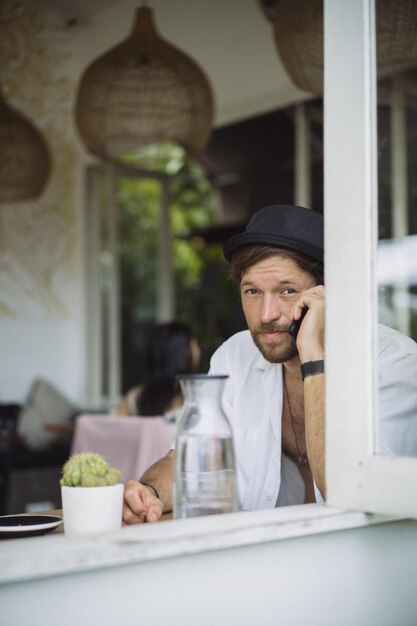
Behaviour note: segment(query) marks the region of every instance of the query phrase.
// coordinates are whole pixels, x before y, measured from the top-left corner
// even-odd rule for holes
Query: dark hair
[[[163,376],[174,376],[178,374],[183,374],[190,373],[192,368],[191,339],[191,334],[187,325],[181,322],[174,321],[156,325],[151,335],[149,345],[147,358],[149,377],[152,378]]]
[[[138,415],[147,416],[161,416],[165,413],[176,396],[181,393],[180,387],[174,376],[160,376],[149,381],[145,386],[137,402],[137,409]]]
[[[310,258],[292,250],[264,245],[253,245],[243,247],[235,251],[231,259],[230,271],[230,275],[232,279],[239,283],[244,273],[252,266],[261,261],[274,256],[279,256],[288,258],[292,260],[304,271],[308,272],[314,277],[318,284],[324,284],[324,269],[323,264],[316,260]]]
[[[177,374],[189,374],[192,370],[191,333],[188,326],[184,323],[175,321],[155,325],[150,335],[147,354],[148,378],[137,400],[137,410],[139,415],[148,416],[155,416],[164,414],[173,400],[180,392],[180,388],[175,378]]]

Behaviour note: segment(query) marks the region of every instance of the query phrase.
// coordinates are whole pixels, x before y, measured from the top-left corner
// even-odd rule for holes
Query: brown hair
[[[324,284],[324,269],[323,264],[318,261],[309,258],[295,251],[264,245],[254,245],[242,247],[234,252],[231,260],[230,271],[230,277],[234,280],[239,283],[244,273],[252,266],[261,261],[274,256],[278,256],[288,258],[292,260],[298,265],[300,269],[309,273],[314,277],[318,284]]]

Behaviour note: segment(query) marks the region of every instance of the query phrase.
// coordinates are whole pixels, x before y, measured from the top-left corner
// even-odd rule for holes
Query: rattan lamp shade
[[[304,90],[319,94],[323,94],[323,0],[276,0],[274,35],[277,49],[287,71],[295,85]],[[417,65],[417,2],[413,0],[376,0],[377,18],[377,70],[379,79],[385,78]]]
[[[106,160],[115,160],[135,149],[154,143],[168,140],[180,143],[190,155],[196,154],[202,150],[210,136],[213,120],[213,96],[207,79],[197,64],[186,55],[159,37],[154,26],[151,9],[142,6],[137,11],[135,24],[129,37],[90,65],[81,78],[76,105],[76,120],[81,137],[90,152]]]
[[[48,148],[41,134],[28,119],[7,104],[0,93],[0,202],[21,201],[33,199],[40,195],[45,185],[49,175],[50,163]]]

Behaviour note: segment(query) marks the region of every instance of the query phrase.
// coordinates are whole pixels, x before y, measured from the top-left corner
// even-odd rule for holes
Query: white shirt
[[[238,487],[242,510],[262,509],[289,504],[301,504],[304,500],[304,486],[296,465],[282,454],[281,434],[283,397],[282,364],[272,364],[265,360],[253,342],[249,331],[242,331],[229,338],[212,356],[210,368],[210,374],[228,374],[223,401],[224,410],[232,428],[236,459]],[[398,332],[380,325],[379,330],[379,397],[378,452],[384,454],[400,454],[404,456],[417,456],[417,343]],[[324,501],[315,485],[316,498],[318,502]]]

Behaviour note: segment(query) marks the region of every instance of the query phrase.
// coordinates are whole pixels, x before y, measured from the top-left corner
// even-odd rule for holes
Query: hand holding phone
[[[296,340],[299,329],[304,318],[308,311],[308,307],[306,305],[302,310],[300,318],[298,320],[294,320],[291,324],[288,333],[293,337],[294,341]]]

